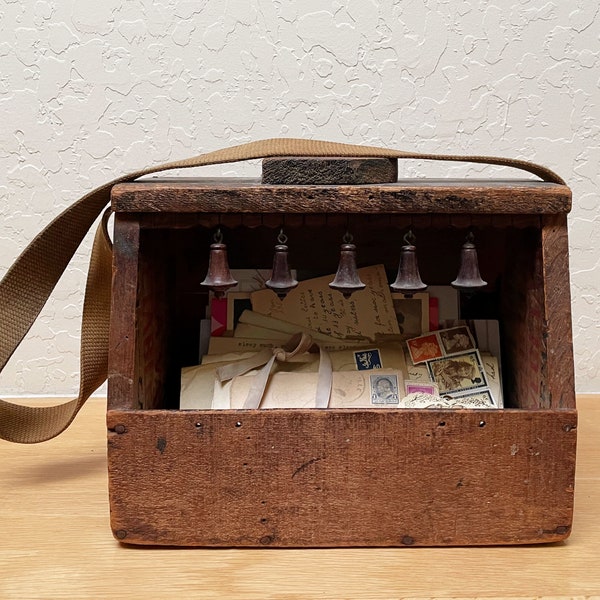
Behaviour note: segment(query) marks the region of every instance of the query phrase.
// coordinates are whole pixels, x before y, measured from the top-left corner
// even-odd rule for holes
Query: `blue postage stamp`
[[[370,349],[368,350],[362,350],[354,352],[354,357],[357,370],[361,371],[366,370],[381,369],[383,365],[381,359],[379,349]]]

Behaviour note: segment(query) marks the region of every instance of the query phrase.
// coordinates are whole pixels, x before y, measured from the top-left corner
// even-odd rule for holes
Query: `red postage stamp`
[[[434,333],[412,339],[407,341],[408,348],[414,365],[437,358],[443,357],[444,354],[437,336],[435,333]]]

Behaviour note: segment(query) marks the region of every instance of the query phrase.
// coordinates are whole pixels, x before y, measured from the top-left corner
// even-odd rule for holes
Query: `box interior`
[[[230,268],[271,268],[273,248],[281,226],[288,238],[290,266],[298,271],[298,279],[335,273],[339,255],[339,247],[346,230],[353,234],[359,267],[384,263],[390,283],[395,279],[403,236],[410,228],[415,233],[421,277],[428,285],[449,285],[458,272],[461,245],[470,229],[475,235],[481,275],[489,284],[483,291],[461,295],[461,317],[467,319],[497,319],[500,323],[505,408],[535,409],[548,407],[545,358],[546,322],[544,316],[544,283],[541,253],[541,217],[534,215],[436,215],[384,214],[368,215],[314,214],[310,215],[200,214],[178,215],[132,215],[140,221],[135,366],[138,385],[133,409],[178,409],[180,368],[199,363],[199,330],[209,297],[207,290],[200,285],[207,271],[209,250],[215,231],[220,228],[227,246]]]

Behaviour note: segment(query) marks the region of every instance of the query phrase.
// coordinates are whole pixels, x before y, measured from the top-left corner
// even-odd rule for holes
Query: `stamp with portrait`
[[[445,355],[451,355],[465,352],[477,349],[470,331],[468,327],[464,326],[460,326],[439,331],[438,333]]]
[[[414,365],[444,356],[443,350],[437,335],[434,333],[433,333],[408,340],[407,344],[412,361]]]
[[[432,379],[438,386],[441,395],[479,389],[488,387],[488,384],[482,362],[478,350],[472,351],[432,360],[428,361],[427,365]]]
[[[393,374],[377,374],[375,375],[370,375],[371,404],[376,405],[382,405],[399,404],[400,395],[399,394],[399,389],[398,376]]]

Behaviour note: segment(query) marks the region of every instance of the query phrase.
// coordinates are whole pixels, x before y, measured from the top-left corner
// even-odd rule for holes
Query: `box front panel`
[[[255,411],[110,411],[108,415],[111,516],[114,535],[124,543],[205,546],[368,546],[514,544],[550,542],[566,538],[571,530],[576,436],[575,411],[373,411],[334,410],[323,411],[279,410]]]

